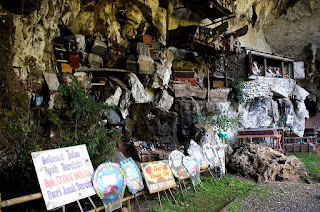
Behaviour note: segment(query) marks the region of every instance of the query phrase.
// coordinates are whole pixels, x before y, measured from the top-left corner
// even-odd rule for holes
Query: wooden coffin
[[[152,74],[153,72],[153,65],[152,61],[141,59],[139,59],[139,74]]]
[[[133,55],[129,55],[126,61],[126,69],[131,70],[135,70],[133,71],[137,70],[138,66],[137,67],[136,57]]]
[[[65,63],[60,63],[60,68],[61,72],[66,73],[72,73],[72,68],[69,64]]]
[[[207,90],[201,90],[195,89],[195,88],[190,85],[192,84],[186,83],[175,83],[174,86],[175,93],[175,97],[197,97],[203,99],[205,99],[207,95]]]
[[[178,82],[187,82],[191,84],[192,86],[196,86],[196,80],[193,78],[189,78],[175,77],[174,80]]]

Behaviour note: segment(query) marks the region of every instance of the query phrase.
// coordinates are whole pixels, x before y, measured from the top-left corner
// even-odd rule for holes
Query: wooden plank
[[[255,138],[270,137],[277,138],[281,138],[281,135],[238,135],[240,136],[236,136],[236,138],[248,138],[246,137],[251,138]]]
[[[123,69],[106,68],[105,68],[82,68],[74,70],[77,72],[119,72],[128,73],[133,72],[131,73],[136,73],[135,71]]]
[[[91,83],[92,86],[103,86],[107,83],[103,82],[101,83]]]
[[[265,57],[263,60],[263,66],[264,76],[266,76],[267,71],[266,66],[267,68],[267,61]]]
[[[294,62],[294,60],[292,60],[292,59],[279,56],[265,53],[252,50],[247,50],[247,53],[251,53],[253,55],[259,56],[272,59],[275,59],[287,62]]]
[[[110,76],[108,76],[109,79],[121,87],[127,87],[127,85],[123,83],[120,79]]]

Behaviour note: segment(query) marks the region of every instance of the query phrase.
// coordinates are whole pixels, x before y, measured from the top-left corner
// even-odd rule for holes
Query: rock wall
[[[319,17],[320,3],[315,0],[288,0],[278,1],[268,0],[264,1],[252,0],[237,0],[233,2],[236,6],[236,18],[229,20],[229,27],[228,31],[233,31],[247,24],[249,25],[249,30],[247,34],[239,38],[242,46],[245,47],[267,52],[272,52],[277,54],[291,56],[295,61],[305,61],[306,79],[302,80],[298,80],[298,84],[307,90],[311,94],[307,100],[307,107],[312,116],[320,112],[320,104],[319,87],[320,83],[318,75],[320,69],[319,65],[319,37],[320,35],[318,30],[320,26]],[[204,23],[211,23],[209,21]]]

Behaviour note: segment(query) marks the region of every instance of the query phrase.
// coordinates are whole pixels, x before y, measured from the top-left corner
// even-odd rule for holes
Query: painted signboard
[[[220,167],[219,165],[220,171],[220,173],[224,175],[226,171],[225,166],[225,149],[226,145],[224,144],[220,144],[222,145],[218,145],[217,151],[220,162]]]
[[[200,176],[200,167],[198,161],[195,157],[193,157],[187,156],[183,158],[183,166],[185,167],[189,174],[192,181],[193,185],[197,185],[197,184],[201,183]]]
[[[152,194],[153,193],[168,189],[174,187],[176,187],[176,184],[167,160],[162,160],[164,161],[157,161],[151,162],[141,163],[142,171],[145,178],[146,183],[150,193]]]
[[[121,168],[120,168],[119,164],[111,162],[107,162],[100,164],[95,171],[92,178],[92,183],[96,193],[103,202],[104,203],[111,203],[123,198],[124,192],[126,185],[126,179],[125,174]]]
[[[140,191],[144,189],[144,187],[142,177],[139,169],[136,164],[131,157],[127,159],[120,162],[120,165],[126,176],[127,180],[127,186],[129,190],[132,194],[135,194]]]
[[[189,178],[189,175],[187,171],[184,166],[183,167],[182,161],[185,156],[184,154],[177,150],[175,150],[171,152],[168,158],[169,160],[169,165],[171,169],[174,176],[180,180],[186,179]]]
[[[219,167],[220,162],[219,161],[219,157],[216,150],[213,146],[208,143],[203,145],[203,149],[204,155],[205,155],[208,162],[209,162],[210,168]]]
[[[91,196],[95,194],[91,181],[92,175],[94,171],[85,145],[78,145],[80,146],[75,146],[31,153],[40,186],[47,210],[50,210],[87,197]]]
[[[207,169],[209,165],[209,164],[205,157],[201,148],[195,141],[191,139],[189,147],[187,151],[189,155],[196,158],[198,162],[201,169]]]

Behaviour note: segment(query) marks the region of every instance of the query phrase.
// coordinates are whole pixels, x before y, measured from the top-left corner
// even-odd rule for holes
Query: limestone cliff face
[[[236,18],[229,20],[229,31],[233,31],[247,24],[249,25],[249,32],[244,36],[239,38],[242,46],[267,52],[271,52],[292,57],[297,61],[305,61],[306,79],[302,80],[298,80],[298,83],[310,92],[307,101],[311,102],[307,109],[314,111],[310,114],[320,113],[319,80],[319,57],[320,31],[319,33],[320,24],[319,20],[320,16],[320,2],[313,0],[283,0],[279,1],[269,0],[264,1],[252,0],[237,0],[233,2],[236,4]]]
[[[49,72],[53,72],[55,68],[53,60],[53,55],[52,40],[60,35],[60,28],[68,28],[72,33],[96,36],[108,44],[110,55],[110,65],[115,65],[123,55],[128,44],[128,40],[144,34],[151,30],[161,42],[166,42],[166,20],[167,10],[159,6],[159,2],[154,0],[142,1],[143,0],[127,1],[123,0],[113,1],[84,1],[76,0],[72,1],[58,0],[42,0],[32,13],[29,11],[28,15],[13,14],[15,30],[13,48],[12,52],[13,56],[13,65],[23,67],[22,79],[31,78],[34,84],[44,71]],[[193,24],[196,24],[200,22],[199,16],[195,16],[191,13],[185,10],[177,12],[173,10],[173,5],[171,2],[170,7],[170,29]],[[10,13],[3,9],[4,13]]]

